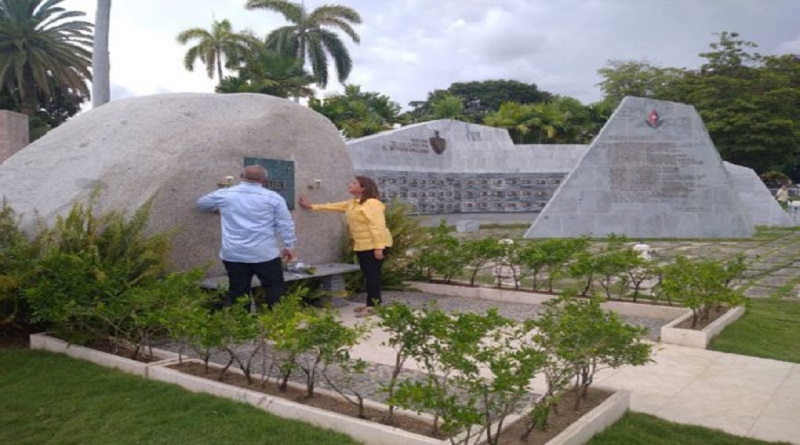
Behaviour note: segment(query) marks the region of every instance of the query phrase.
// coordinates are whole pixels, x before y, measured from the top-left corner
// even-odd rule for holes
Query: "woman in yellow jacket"
[[[356,308],[356,312],[363,316],[372,312],[373,307],[381,304],[381,268],[388,250],[392,245],[392,237],[386,225],[384,210],[385,206],[379,199],[380,195],[375,181],[367,177],[358,176],[348,185],[348,191],[354,199],[334,203],[320,204],[312,204],[306,198],[301,196],[298,201],[299,205],[304,209],[316,211],[331,211],[345,213],[354,250],[357,256],[361,270],[364,274],[367,293],[367,302],[366,306]]]

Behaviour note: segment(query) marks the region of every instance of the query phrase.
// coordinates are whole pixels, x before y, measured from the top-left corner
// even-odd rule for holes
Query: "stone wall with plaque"
[[[409,126],[347,142],[356,173],[376,178],[385,200],[401,200],[411,204],[415,213],[421,215],[466,215],[491,214],[502,220],[504,214],[528,214],[528,220],[542,209],[566,176],[586,151],[587,145],[514,145],[506,130],[451,120],[437,120]]]
[[[266,169],[268,178],[265,187],[270,190],[274,191],[286,200],[289,210],[295,210],[295,196],[294,161],[287,160],[244,157],[244,166],[253,165],[261,165]]]
[[[225,274],[218,256],[220,245],[220,216],[196,209],[196,200],[204,194],[238,182],[243,166],[251,162],[263,163],[270,174],[268,187],[283,195],[289,206],[294,207],[298,194],[307,194],[315,203],[346,199],[346,184],[355,176],[347,149],[338,131],[329,120],[307,108],[288,100],[261,94],[213,94],[183,93],[147,96],[114,101],[75,117],[13,155],[0,165],[0,193],[23,218],[24,227],[33,226],[37,215],[48,223],[68,210],[74,202],[84,200],[96,189],[101,190],[98,209],[121,209],[130,213],[149,199],[153,199],[149,230],[175,232],[171,261],[175,268],[208,267],[208,275]],[[341,215],[313,213],[299,210],[292,211],[299,240],[296,250],[299,259],[310,264],[339,261],[346,236]]]
[[[491,213],[524,213],[538,212],[542,209],[559,186],[565,175],[561,173],[520,173],[514,174],[492,173],[468,174],[469,173],[405,172],[367,170],[360,173],[376,178],[384,201],[399,200],[411,204],[415,214],[424,215]]]

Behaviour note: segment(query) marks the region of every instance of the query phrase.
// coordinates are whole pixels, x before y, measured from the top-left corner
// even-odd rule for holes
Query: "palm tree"
[[[217,88],[217,92],[225,93],[248,92],[266,94],[286,98],[291,96],[300,97],[308,97],[313,96],[313,91],[309,86],[314,80],[312,76],[303,70],[300,61],[292,57],[283,56],[268,49],[265,43],[254,39],[248,52],[242,54],[238,63],[231,63],[229,68],[237,72],[237,76],[225,77]]]
[[[535,113],[533,108],[533,104],[521,104],[517,102],[504,102],[497,111],[487,114],[484,119],[484,123],[489,126],[507,129],[509,133],[516,134],[517,138],[517,143],[522,143],[524,138],[531,130]]]
[[[59,5],[64,0],[0,0],[0,78],[5,86],[18,97],[22,113],[32,117],[39,105],[38,94],[46,98],[52,97],[56,87],[74,90],[85,96],[89,95],[87,81],[92,79],[90,71],[92,52],[92,23],[70,19],[86,15],[77,11],[67,11]]]
[[[344,93],[334,94],[322,100],[315,99],[309,100],[309,107],[330,119],[348,138],[358,138],[390,129],[394,123],[399,121],[400,106],[385,95],[375,92],[362,92],[359,85],[346,85]]]
[[[92,105],[96,108],[108,102],[110,98],[110,81],[109,76],[110,72],[109,49],[109,32],[111,0],[97,0],[97,6],[95,22],[95,36],[93,46],[92,71],[93,71],[92,94]]]
[[[361,23],[361,17],[354,9],[339,5],[323,5],[308,13],[302,3],[296,3],[283,0],[247,0],[246,9],[266,9],[281,13],[292,25],[279,28],[268,35],[268,45],[282,54],[294,56],[304,62],[309,59],[312,72],[317,84],[324,89],[328,82],[328,60],[330,55],[336,67],[339,82],[344,83],[351,72],[352,62],[348,50],[338,35],[329,28],[342,31],[356,43],[360,43],[360,38],[351,25]]]
[[[206,70],[209,78],[213,78],[215,67],[218,80],[221,84],[223,77],[222,70],[224,57],[227,61],[237,60],[245,54],[251,44],[251,37],[247,34],[238,33],[234,32],[230,21],[226,19],[221,21],[214,21],[210,31],[200,28],[193,28],[182,31],[177,37],[177,41],[181,44],[186,44],[190,41],[197,41],[196,45],[190,48],[185,55],[184,62],[185,68],[189,71],[194,71],[194,63],[198,59],[206,65]]]

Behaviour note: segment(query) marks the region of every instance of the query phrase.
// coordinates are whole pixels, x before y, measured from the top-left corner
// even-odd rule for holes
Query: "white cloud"
[[[718,31],[738,31],[743,39],[759,43],[758,51],[765,54],[800,52],[797,19],[800,15],[800,0],[747,0],[482,0],[304,0],[309,10],[330,2],[350,6],[361,14],[364,24],[355,27],[362,40],[360,46],[347,42],[354,64],[349,82],[361,85],[364,90],[381,92],[404,106],[411,100],[424,100],[431,90],[447,88],[452,82],[493,79],[512,79],[535,84],[548,92],[576,97],[585,103],[601,99],[596,70],[605,66],[610,59],[645,59],[663,66],[695,68],[703,61],[697,54],[706,50]],[[166,91],[213,91],[214,81],[208,79],[201,65],[191,74],[181,66],[186,47],[176,44],[175,37],[181,30],[193,27],[209,28],[213,19],[229,19],[237,30],[248,28],[262,35],[285,23],[279,14],[263,10],[245,11],[243,0],[114,0],[111,21],[111,79],[115,98]],[[93,22],[95,0],[65,0],[64,7],[85,10]],[[330,90],[341,90],[341,86],[331,85]]]

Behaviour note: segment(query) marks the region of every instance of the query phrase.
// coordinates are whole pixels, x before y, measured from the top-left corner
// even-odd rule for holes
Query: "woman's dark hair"
[[[362,176],[356,176],[356,179],[364,190],[363,191],[359,203],[362,204],[368,199],[372,198],[380,200],[380,194],[377,185],[374,180],[368,177]]]

